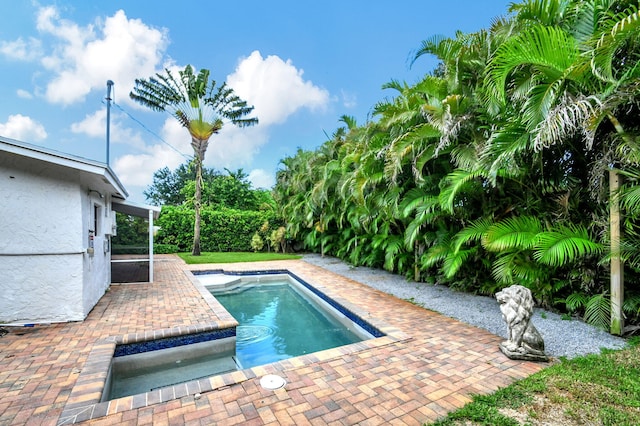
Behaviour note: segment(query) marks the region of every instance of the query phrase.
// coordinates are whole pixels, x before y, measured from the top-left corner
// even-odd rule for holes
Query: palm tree
[[[224,83],[218,86],[215,80],[209,80],[210,71],[202,68],[196,76],[191,65],[187,65],[184,70],[178,72],[180,78],[175,78],[170,69],[165,69],[165,74],[158,74],[148,79],[136,79],[134,88],[130,94],[131,99],[155,111],[169,111],[191,135],[191,145],[194,151],[194,159],[196,170],[194,210],[195,214],[194,235],[192,255],[200,256],[200,237],[201,217],[200,212],[202,192],[202,166],[210,137],[221,130],[225,119],[240,127],[252,126],[258,123],[258,119],[254,117],[245,118],[253,111],[253,106],[249,106],[235,94],[233,90]]]

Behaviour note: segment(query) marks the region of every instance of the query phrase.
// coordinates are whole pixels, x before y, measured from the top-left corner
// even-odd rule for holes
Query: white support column
[[[149,283],[153,283],[154,279],[153,275],[154,265],[154,251],[153,228],[153,210],[150,209],[148,212],[149,230]]]

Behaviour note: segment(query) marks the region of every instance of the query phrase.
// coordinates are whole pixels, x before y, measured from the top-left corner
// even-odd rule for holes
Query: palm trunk
[[[194,235],[192,253],[193,256],[200,256],[201,254],[200,242],[201,226],[201,213],[200,209],[201,205],[202,187],[201,189],[202,175],[202,163],[200,159],[196,159],[196,172],[195,193],[194,208],[195,212],[194,231]]]
[[[609,171],[610,207],[610,241],[611,261],[610,265],[611,269],[610,283],[611,301],[611,316],[610,333],[616,335],[622,335],[624,330],[624,316],[622,308],[624,301],[624,264],[620,258],[621,230],[621,217],[618,192],[620,184],[620,177],[618,173],[614,168]],[[630,142],[621,124],[614,115],[610,114],[607,116],[618,134],[624,139]]]
[[[611,316],[610,333],[616,335],[622,335],[624,328],[624,317],[622,307],[624,300],[624,266],[620,256],[621,228],[621,219],[618,192],[620,184],[618,172],[613,169],[609,171],[610,205],[610,231],[611,269],[610,273],[611,311]]]
[[[201,209],[202,187],[203,182],[202,175],[202,167],[206,151],[208,144],[208,140],[200,140],[192,137],[192,146],[194,150],[196,166],[195,196],[194,205],[195,214],[194,229],[194,236],[192,252],[192,256],[201,256]]]

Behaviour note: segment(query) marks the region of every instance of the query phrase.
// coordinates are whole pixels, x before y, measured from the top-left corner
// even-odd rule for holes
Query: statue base
[[[499,346],[501,352],[509,358],[515,360],[520,360],[540,362],[548,362],[549,360],[545,353],[540,351],[534,350],[528,350],[524,347],[520,347],[515,350],[512,350],[507,347],[506,342],[502,342]]]

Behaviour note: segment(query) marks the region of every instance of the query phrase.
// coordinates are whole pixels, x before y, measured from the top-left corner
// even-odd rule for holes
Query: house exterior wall
[[[44,162],[13,155],[1,155],[0,160],[0,218],[2,229],[0,236],[0,323],[39,323],[83,320],[108,287],[110,280],[110,252],[106,253],[101,249],[95,251],[93,256],[86,252],[89,244],[88,232],[94,203],[101,205],[104,216],[107,200],[88,194],[88,189],[83,186],[77,171]]]
[[[111,283],[111,254],[109,237],[106,232],[111,232],[112,219],[116,214],[110,209],[110,201],[105,198],[101,198],[94,193],[90,193],[86,196],[88,189],[82,192],[83,199],[82,206],[82,232],[85,250],[83,258],[83,309],[85,318],[102,296]],[[93,237],[93,253],[89,254],[90,242],[90,230]],[[96,212],[95,206],[100,210]]]

